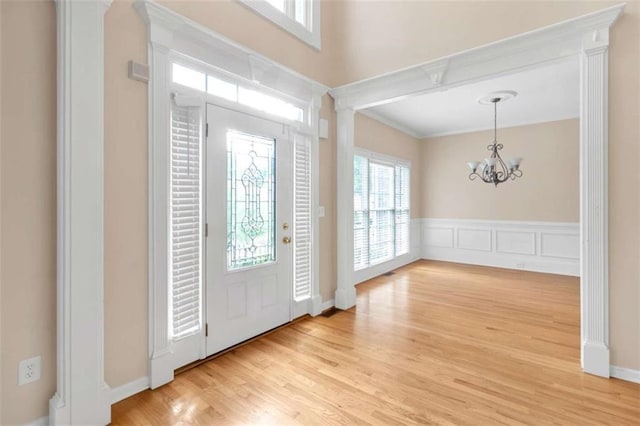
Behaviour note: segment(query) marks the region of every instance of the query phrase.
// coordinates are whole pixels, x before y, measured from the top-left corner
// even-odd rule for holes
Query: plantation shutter
[[[410,215],[409,211],[410,201],[409,182],[410,178],[409,173],[409,168],[404,165],[396,165],[395,172],[395,255],[398,256],[409,252],[409,233]]]
[[[369,167],[368,158],[356,155],[354,158],[354,270],[363,269],[369,265],[369,175],[368,171]]]
[[[294,215],[294,296],[296,301],[311,297],[312,269],[312,210],[311,177],[311,147],[309,138],[301,135],[295,135],[294,140],[294,198],[295,202]]]
[[[170,253],[171,309],[171,323],[170,332],[173,340],[199,331],[201,326],[201,285],[202,271],[201,188],[201,129],[200,108],[179,106],[172,103],[171,116],[171,135],[170,218],[170,236],[169,249]]]

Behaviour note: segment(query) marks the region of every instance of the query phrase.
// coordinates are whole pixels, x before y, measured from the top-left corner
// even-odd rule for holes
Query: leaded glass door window
[[[229,129],[227,133],[227,269],[231,270],[273,262],[276,260],[275,224],[275,197],[276,193],[275,156],[276,140]]]
[[[259,334],[290,321],[293,279],[292,258],[293,190],[291,153],[293,143],[290,139],[288,129],[281,124],[222,107],[207,104],[207,121],[209,132],[206,143],[206,215],[209,232],[206,241],[206,303],[209,334],[206,339],[206,353],[210,355]]]

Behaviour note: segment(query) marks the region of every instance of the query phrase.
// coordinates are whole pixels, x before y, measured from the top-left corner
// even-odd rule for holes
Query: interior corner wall
[[[522,157],[523,177],[498,185],[486,184],[477,179],[473,182],[468,179],[469,170],[466,163],[471,160],[482,161],[490,155],[486,147],[493,139],[493,130],[458,134],[424,139],[422,143],[422,186],[424,193],[422,201],[422,211],[425,218],[466,219],[475,219],[504,221],[579,222],[579,119],[573,119],[498,129],[498,141],[505,146],[500,153],[504,160],[515,157]]]
[[[421,171],[423,167],[421,155],[421,141],[407,134],[360,113],[355,113],[355,119],[354,146],[367,150],[405,160],[411,162],[410,183],[410,193],[411,219],[422,218],[423,192],[423,183],[421,177]]]
[[[2,19],[0,24],[2,60],[1,85],[2,94],[0,98],[2,115],[0,165],[0,226],[2,237],[0,245],[1,321],[2,374],[1,381],[2,414],[0,424],[24,424],[47,415],[49,398],[53,396],[56,386],[56,105],[56,24],[55,7],[52,1],[2,2]],[[18,361],[41,355],[41,380],[21,386],[17,386]]]

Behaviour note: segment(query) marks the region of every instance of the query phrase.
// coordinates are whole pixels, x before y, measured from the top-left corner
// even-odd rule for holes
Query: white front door
[[[206,311],[208,334],[206,341],[206,352],[208,356],[283,324],[291,320],[292,278],[292,247],[290,243],[292,218],[291,145],[288,128],[281,124],[218,106],[207,105],[208,134],[206,144],[206,219],[208,230],[206,241]]]

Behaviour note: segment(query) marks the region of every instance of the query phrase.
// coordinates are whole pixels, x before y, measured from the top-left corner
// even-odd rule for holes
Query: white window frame
[[[353,254],[351,264],[356,284],[367,280],[402,266],[414,260],[410,250],[411,246],[411,205],[409,201],[409,221],[408,244],[409,250],[405,253],[397,255],[395,233],[396,235],[395,212],[395,182],[396,174],[395,167],[400,166],[407,167],[411,172],[411,162],[407,160],[379,153],[361,148],[354,148],[353,157],[358,156],[366,158],[371,162],[387,165],[394,168],[394,243],[394,252],[392,257],[379,263],[371,264],[363,268],[355,270]],[[411,176],[408,184],[409,200],[411,196]],[[353,199],[353,187],[350,194]],[[366,198],[369,200],[369,193]],[[367,210],[370,211],[370,205]]]
[[[304,42],[318,50],[321,50],[321,13],[320,0],[306,0],[307,27],[301,24],[292,16],[293,10],[288,4],[293,3],[295,0],[285,0],[285,6],[289,13],[283,13],[273,6],[264,0],[237,0],[242,4],[264,17]]]
[[[297,98],[265,86],[249,79],[242,77],[175,51],[169,54],[170,67],[169,71],[170,77],[169,83],[172,93],[178,93],[200,98],[205,103],[210,103],[220,105],[273,121],[283,122],[302,133],[311,133],[312,117],[312,105]],[[253,108],[245,104],[220,97],[205,91],[182,85],[173,81],[173,63],[205,74],[205,78],[211,76],[223,81],[234,84],[245,89],[251,89],[287,102],[302,109],[303,113],[302,121],[293,120]]]
[[[149,284],[149,383],[151,388],[156,388],[173,380],[175,369],[183,365],[199,353],[201,358],[206,355],[204,327],[191,337],[178,340],[172,339],[169,332],[169,302],[168,267],[169,257],[167,236],[169,205],[169,122],[170,102],[179,101],[181,105],[201,106],[201,115],[205,110],[205,104],[210,103],[273,120],[273,115],[184,86],[172,83],[172,63],[177,62],[184,66],[201,68],[205,73],[232,76],[266,93],[271,92],[281,98],[295,100],[307,112],[304,121],[287,123],[296,132],[311,138],[313,163],[312,180],[312,230],[318,230],[318,145],[319,141],[318,128],[321,100],[328,88],[230,40],[152,1],[140,0],[134,5],[148,28],[148,53],[150,69],[149,96]],[[319,274],[318,266],[319,238],[313,238],[312,295],[297,307],[296,313],[316,315],[321,314],[322,302],[318,284]],[[278,116],[278,123],[286,121]]]

